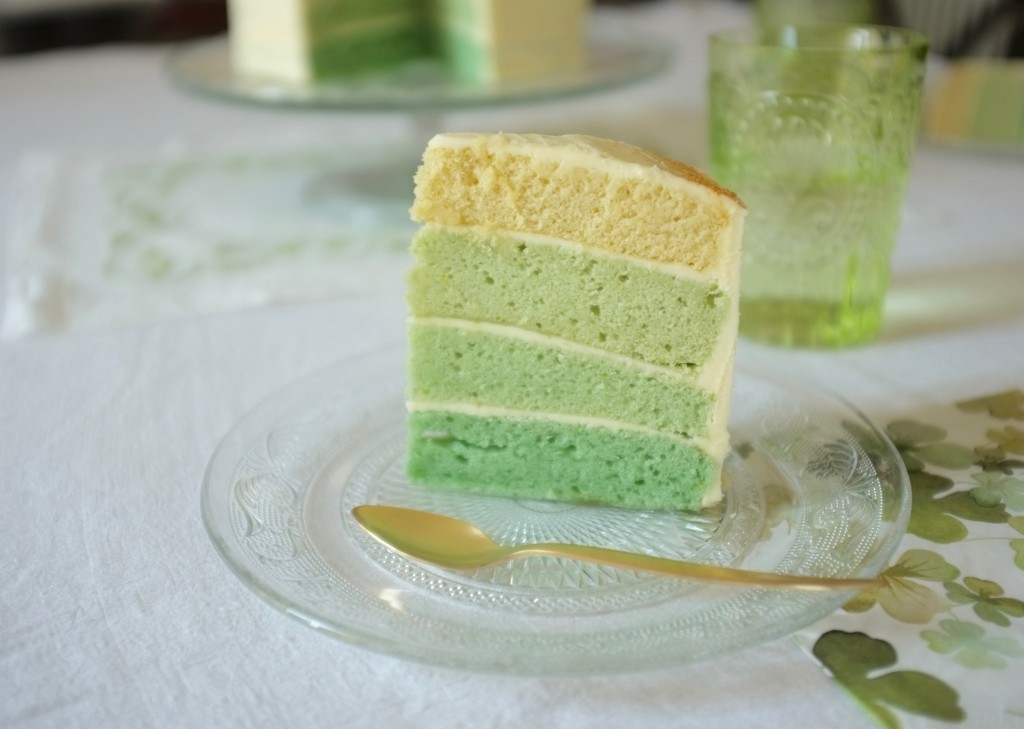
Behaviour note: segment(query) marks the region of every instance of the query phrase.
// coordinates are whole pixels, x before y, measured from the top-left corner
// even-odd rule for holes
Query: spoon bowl
[[[547,543],[507,546],[499,545],[478,528],[461,520],[437,513],[385,505],[362,505],[351,510],[355,520],[374,538],[405,556],[454,570],[469,570],[528,556],[553,556],[693,580],[738,585],[813,590],[842,590],[855,591],[881,585],[881,578],[834,578],[759,572],[686,561],[586,545]]]

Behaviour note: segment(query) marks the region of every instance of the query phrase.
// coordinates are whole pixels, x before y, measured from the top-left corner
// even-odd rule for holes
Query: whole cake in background
[[[431,139],[417,173],[412,217],[423,224],[411,244],[415,262],[408,278],[409,331],[408,476],[414,484],[512,497],[558,500],[647,509],[697,509],[721,500],[722,463],[729,446],[727,428],[738,317],[738,275],[744,208],[737,197],[692,168],[622,143],[578,135],[449,133]]]
[[[440,58],[452,76],[463,81],[489,83],[572,72],[583,66],[585,55],[585,29],[590,0],[229,0],[229,34],[233,66],[239,74],[299,84],[310,84],[424,58]]]

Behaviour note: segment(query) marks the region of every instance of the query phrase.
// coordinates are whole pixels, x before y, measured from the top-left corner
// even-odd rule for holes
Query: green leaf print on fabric
[[[990,523],[1005,523],[1009,517],[1003,505],[985,506],[979,503],[966,491],[950,491],[954,484],[951,479],[924,472],[915,472],[910,474],[912,494],[912,506],[908,532],[927,540],[944,544],[960,541],[967,537],[968,531],[960,519]]]
[[[977,465],[985,472],[1001,473],[1005,475],[1014,475],[1016,470],[1024,468],[1024,460],[1007,458],[1007,454],[1000,445],[994,446],[980,446],[975,448],[975,452],[978,458]]]
[[[1024,539],[1019,539],[1017,540],[1011,540],[1009,544],[1011,548],[1015,553],[1014,562],[1018,569],[1024,570]]]
[[[1020,678],[1024,665],[1024,594],[1020,582],[1024,563],[1024,390],[1020,389],[947,407],[922,410],[890,423],[886,429],[909,472],[912,495],[907,537],[899,556],[880,575],[881,585],[858,593],[843,606],[845,616],[816,630],[815,655],[879,723],[892,729],[913,720],[898,710],[915,711],[929,718],[989,726],[984,717],[1003,711],[1016,717],[1014,707],[1020,706]],[[850,630],[869,625],[874,636],[828,629],[836,626]],[[930,674],[910,669],[930,668]]]
[[[919,671],[900,670],[878,675],[879,670],[895,665],[898,657],[892,645],[885,641],[873,638],[863,633],[833,630],[825,633],[817,640],[813,648],[814,655],[861,705],[884,726],[890,729],[898,729],[900,722],[897,715],[890,709],[895,708],[932,718],[949,721],[961,721],[965,715],[959,704],[959,695],[952,687],[935,677]]]
[[[1024,469],[1024,459],[1008,457],[1008,454],[1024,455],[1024,430],[1011,425],[1001,429],[990,429],[985,433],[990,442],[986,445],[976,447],[975,452],[978,457],[977,463],[984,472],[990,472],[1001,473],[1008,476],[1014,475],[1017,470]]]
[[[962,585],[952,582],[946,583],[947,596],[955,603],[963,605],[972,604],[975,613],[984,621],[1004,627],[1010,626],[1010,618],[1024,617],[1024,602],[1014,598],[1004,597],[1004,589],[998,583],[974,577],[965,577]]]
[[[924,630],[921,634],[928,644],[930,649],[941,654],[952,655],[954,661],[967,668],[976,669],[1001,669],[1007,666],[1006,658],[1024,656],[1024,650],[1011,638],[998,638],[986,637],[985,630],[982,626],[965,621],[950,619],[941,621],[939,625],[942,631]]]
[[[924,624],[930,622],[936,614],[948,608],[949,604],[940,594],[925,585],[920,585],[917,581],[947,583],[960,576],[959,569],[945,560],[941,555],[927,550],[913,549],[907,551],[891,566],[880,574],[885,585],[864,590],[843,606],[846,611],[855,613],[867,611],[877,603],[889,616],[901,622],[915,624]]]
[[[943,442],[947,435],[947,431],[941,427],[928,425],[909,420],[891,422],[886,429],[901,456],[908,471],[912,472],[923,470],[925,463],[945,468],[956,469],[966,468],[976,463],[977,457],[973,450],[959,445]]]
[[[1024,455],[1024,430],[1023,430],[1010,425],[1002,429],[994,429],[987,431],[986,435],[1004,451],[1011,453]]]
[[[1009,419],[1024,420],[1024,391],[1017,389],[994,395],[957,403],[957,407],[966,412],[986,412],[993,417],[1004,420]]]
[[[971,478],[980,485],[973,488],[969,492],[977,503],[986,507],[995,506],[1001,503],[1010,509],[1017,511],[1024,511],[1024,480],[1014,478],[1002,473],[994,473],[985,472],[972,474]]]
[[[1009,544],[1014,553],[1014,563],[1018,569],[1024,570],[1024,539],[1010,540]],[[1008,524],[1015,530],[1020,533],[1024,534],[1024,516],[1014,516],[1008,520]]]

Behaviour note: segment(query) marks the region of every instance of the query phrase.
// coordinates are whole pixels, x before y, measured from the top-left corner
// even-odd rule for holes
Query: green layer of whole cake
[[[376,31],[365,31],[357,37],[338,36],[312,37],[310,53],[313,80],[328,80],[354,73],[388,66],[415,58],[422,54],[427,41],[420,28],[411,23],[400,27],[382,28]]]
[[[307,23],[310,59],[313,78],[323,80],[371,69],[384,67],[421,56],[429,50],[431,39],[426,27],[429,17],[428,13],[404,0],[349,0],[339,3],[313,3],[310,7]]]

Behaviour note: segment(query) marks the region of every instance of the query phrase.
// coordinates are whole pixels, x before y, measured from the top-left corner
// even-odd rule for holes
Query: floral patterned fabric
[[[821,664],[879,724],[892,729],[935,725],[936,720],[956,725],[986,727],[1024,725],[1024,497],[1024,390],[1015,390],[916,413],[889,423],[886,428],[905,462],[912,486],[912,510],[907,534],[883,577],[885,585],[859,593],[838,612],[796,636]]]

